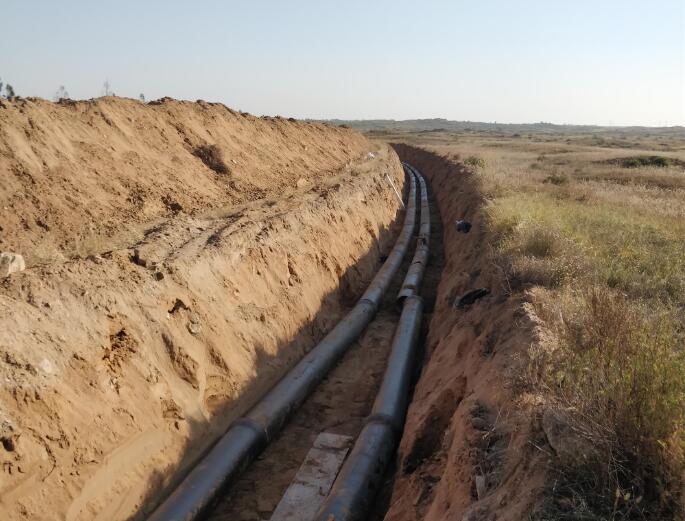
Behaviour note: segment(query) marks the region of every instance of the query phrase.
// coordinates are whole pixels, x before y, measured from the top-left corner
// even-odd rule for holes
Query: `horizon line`
[[[487,125],[518,126],[541,125],[563,127],[590,127],[606,129],[637,129],[641,128],[652,129],[685,129],[685,122],[672,125],[658,125],[636,124],[621,125],[592,123],[556,123],[547,121],[507,122],[494,122],[460,119],[452,119],[437,116],[431,117],[416,117],[399,119],[383,117],[355,118],[337,117],[295,117],[301,121],[324,122],[360,123],[365,122],[387,122],[402,123],[420,121],[443,121],[447,123],[465,123]],[[108,96],[103,95],[89,98],[64,98],[60,100],[49,99],[41,96],[16,96],[11,99],[4,97],[0,97],[3,101],[24,100],[40,100],[59,105],[60,101],[84,102],[95,101],[106,98],[115,98],[124,99],[146,104],[162,100],[171,100],[180,102],[197,103],[201,102],[213,104],[220,104],[232,110],[250,114],[256,117],[280,117],[287,118],[292,116],[277,114],[257,114],[233,107],[222,101],[210,101],[199,98],[194,100],[169,96],[162,96],[158,98],[143,101],[138,98],[113,94]]]

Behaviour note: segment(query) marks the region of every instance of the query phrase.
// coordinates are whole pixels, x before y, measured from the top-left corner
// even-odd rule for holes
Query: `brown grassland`
[[[617,131],[598,134],[440,132],[376,133],[376,137],[423,147],[468,164],[486,199],[485,211],[491,239],[492,261],[502,270],[510,293],[527,294],[551,335],[545,345],[531,345],[526,352],[524,370],[512,377],[521,400],[539,400],[559,406],[582,441],[584,457],[555,459],[550,469],[548,498],[532,519],[614,520],[619,519],[668,519],[682,516],[685,463],[685,135],[632,134],[628,140]]]

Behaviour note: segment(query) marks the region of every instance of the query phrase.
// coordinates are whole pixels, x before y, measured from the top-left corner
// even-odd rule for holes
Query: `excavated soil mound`
[[[357,132],[277,119],[260,119],[234,112],[224,106],[167,100],[154,105],[109,98],[86,102],[55,104],[39,100],[3,101],[0,110],[0,238],[0,249],[25,254],[29,268],[0,280],[0,514],[2,520],[91,520],[144,519],[147,511],[167,493],[232,420],[248,408],[337,322],[368,282],[393,243],[401,209],[389,179],[402,191],[405,179],[396,155],[389,147],[373,145]]]
[[[0,250],[19,252],[32,264],[97,253],[141,239],[146,228],[175,214],[195,216],[209,210],[282,195],[307,183],[313,183],[369,152],[369,144],[360,134],[347,129],[275,118],[257,118],[245,113],[236,112],[221,104],[183,102],[169,99],[143,104],[133,100],[109,97],[90,101],[53,103],[40,99],[0,100]]]
[[[535,423],[522,405],[514,403],[516,392],[511,387],[511,371],[521,363],[521,356],[536,334],[536,324],[522,299],[511,295],[504,280],[489,256],[488,233],[482,209],[484,203],[472,174],[463,165],[421,149],[398,143],[395,148],[401,159],[418,168],[430,181],[443,219],[445,263],[429,328],[424,366],[408,411],[407,422],[399,450],[398,468],[386,521],[513,520],[525,519],[540,494],[544,479],[541,462],[547,456],[533,443]],[[459,307],[454,305],[460,296],[482,288],[489,292],[477,300],[466,298]],[[458,233],[455,224],[457,219],[466,219],[474,225],[468,234]]]

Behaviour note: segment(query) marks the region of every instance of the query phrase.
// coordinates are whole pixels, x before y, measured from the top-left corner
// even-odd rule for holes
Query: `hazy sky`
[[[0,78],[12,84],[19,95],[52,98],[59,85],[65,85],[72,98],[99,97],[106,78],[117,95],[152,99],[164,96],[222,102],[251,113],[324,118],[396,118],[438,117],[480,121],[668,125],[685,124],[685,0],[588,0],[374,1],[138,1],[0,0]]]

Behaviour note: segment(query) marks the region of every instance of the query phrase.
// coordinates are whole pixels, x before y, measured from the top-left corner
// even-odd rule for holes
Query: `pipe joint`
[[[259,441],[265,444],[269,443],[270,439],[267,429],[263,425],[256,421],[250,418],[246,417],[242,417],[233,422],[233,427],[242,427],[250,430],[253,432],[259,437]]]
[[[379,424],[384,425],[390,427],[395,434],[401,434],[403,430],[403,422],[399,419],[387,414],[381,413],[375,413],[367,417],[364,422],[364,426],[372,424]]]
[[[376,311],[378,307],[378,303],[371,299],[367,298],[362,298],[358,301],[358,305],[363,305],[370,309],[369,310],[369,311],[374,312]]]

